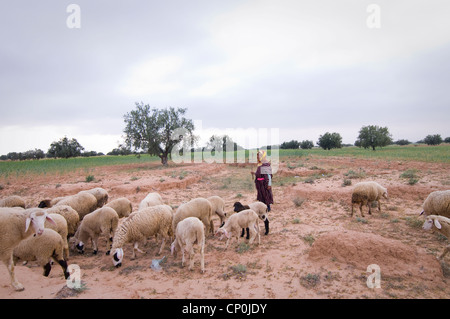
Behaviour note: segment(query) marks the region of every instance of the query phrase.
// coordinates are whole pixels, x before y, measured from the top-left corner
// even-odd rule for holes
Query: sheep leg
[[[48,263],[43,266],[44,271],[43,276],[48,277],[49,274],[51,270],[51,262],[49,261]]]
[[[241,237],[244,237],[245,233],[245,228],[242,228]]]
[[[379,199],[378,202],[378,210],[381,214],[381,207]]]
[[[360,209],[361,216],[364,217],[364,215],[362,210],[363,202],[361,202],[360,205],[359,209]]]
[[[138,251],[140,253],[144,254],[146,253],[138,248],[139,243],[137,242],[134,243],[132,258],[130,259],[135,259],[136,257],[136,251]]]
[[[6,260],[4,260],[4,264],[5,264],[7,268],[11,279],[11,283],[13,287],[16,291],[22,291],[24,290],[24,286],[19,282],[16,280],[14,270],[13,254],[11,253],[10,257]]]
[[[70,276],[70,274],[67,269],[68,267],[67,262],[63,259],[59,260],[56,261],[59,263],[63,270],[63,272],[65,279],[68,279]]]
[[[162,238],[162,243],[159,251],[158,254],[159,256],[162,252],[165,244],[165,237]]]
[[[248,228],[247,228],[251,233],[250,239],[249,240],[249,244],[252,244],[256,236],[256,232],[254,228],[255,226],[255,224],[251,225],[250,224]]]
[[[94,235],[94,237],[92,239],[93,250],[93,254],[96,255],[98,251],[98,240],[99,236],[98,235]]]
[[[194,265],[194,258],[195,252],[192,244],[190,245],[189,246],[189,270],[192,270]]]
[[[203,273],[205,272],[204,261],[204,253],[205,239],[203,238],[201,239],[200,248],[201,265],[201,272]]]
[[[268,235],[269,231],[269,219],[266,217],[265,221],[264,219],[265,231],[265,235]]]

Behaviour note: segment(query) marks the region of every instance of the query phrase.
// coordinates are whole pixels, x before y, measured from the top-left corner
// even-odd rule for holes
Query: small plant
[[[250,246],[249,244],[245,242],[241,242],[238,246],[236,250],[237,252],[241,254],[249,250],[250,250]]]
[[[351,179],[344,179],[343,183],[342,184],[343,187],[348,186],[350,186],[352,183]]]
[[[417,175],[417,170],[415,169],[409,169],[405,171],[399,176],[402,178],[408,179],[408,183],[409,185],[413,185],[417,183],[419,180],[418,176]]]
[[[317,286],[320,282],[320,274],[312,274],[310,273],[305,276],[300,277],[300,284],[305,287],[308,288],[313,288]]]
[[[305,202],[306,198],[301,197],[297,197],[293,199],[293,203],[294,203],[296,207],[301,207],[304,202]]]
[[[91,182],[95,180],[95,177],[92,175],[87,175],[85,180],[87,183]]]
[[[312,233],[311,233],[307,235],[302,237],[302,239],[306,242],[311,246],[314,243],[315,239]]]
[[[299,218],[295,218],[292,222],[294,224],[300,224],[300,222],[301,222]]]
[[[416,217],[406,217],[405,220],[406,220],[406,224],[411,227],[416,228],[421,228],[423,224],[423,220],[420,219]]]

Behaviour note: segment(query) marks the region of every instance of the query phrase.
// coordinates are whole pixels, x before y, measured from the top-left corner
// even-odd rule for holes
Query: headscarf
[[[258,164],[257,165],[258,167],[262,165],[263,164],[268,162],[266,156],[266,151],[260,150],[256,153],[260,156],[259,157]]]

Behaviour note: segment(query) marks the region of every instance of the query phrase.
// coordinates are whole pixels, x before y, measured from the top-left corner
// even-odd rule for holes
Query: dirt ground
[[[261,220],[261,245],[249,245],[244,239],[238,246],[234,240],[226,251],[225,243],[212,235],[207,235],[205,253],[205,274],[201,273],[197,254],[193,272],[181,267],[181,253],[175,258],[170,255],[170,244],[166,245],[163,254],[156,255],[160,242],[152,238],[139,247],[147,253],[131,260],[131,243],[124,247],[125,255],[122,267],[113,268],[111,256],[106,256],[106,240],[101,240],[98,255],[92,255],[92,247],[88,244],[84,256],[72,250],[68,263],[80,266],[81,284],[80,289],[68,289],[59,265],[54,265],[48,278],[42,276],[42,268],[33,263],[16,265],[16,276],[25,287],[25,291],[17,292],[11,287],[6,267],[0,264],[0,298],[190,298],[194,299],[215,298],[259,298],[263,299],[300,298],[450,298],[450,253],[441,263],[436,258],[450,242],[442,236],[422,230],[423,217],[419,215],[423,201],[431,191],[450,189],[449,164],[330,157],[322,158],[310,156],[284,158],[273,180],[274,204],[270,213],[270,234],[264,236],[264,225]],[[226,211],[231,214],[234,202],[250,203],[256,200],[256,192],[249,172],[255,169],[254,164],[205,164],[173,165],[163,169],[159,163],[139,164],[94,168],[88,172],[96,178],[90,183],[86,182],[86,171],[64,174],[50,174],[4,181],[0,197],[14,194],[21,195],[30,206],[37,206],[41,199],[72,194],[84,189],[103,187],[109,192],[110,200],[124,196],[131,200],[135,210],[148,192],[159,192],[166,203],[175,207],[196,197],[220,196],[226,201]],[[388,188],[389,200],[381,202],[381,214],[375,207],[371,216],[364,208],[365,217],[361,217],[358,208],[352,218],[350,201],[353,184],[367,180],[374,180]],[[368,266],[374,264],[379,266],[379,288],[373,287],[377,273],[367,271]],[[151,268],[152,259],[158,259],[167,256],[159,272]],[[400,175],[409,170],[414,173],[413,181]],[[219,227],[219,219],[215,217],[215,228]]]

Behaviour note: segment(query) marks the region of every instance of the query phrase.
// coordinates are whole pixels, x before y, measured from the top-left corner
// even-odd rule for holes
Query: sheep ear
[[[51,224],[56,225],[56,222],[48,215],[46,215],[46,220],[50,222]]]
[[[438,220],[436,219],[434,219],[434,224],[437,229],[441,229],[442,227]]]
[[[227,239],[231,237],[230,236],[226,229],[223,229],[226,237]]]
[[[25,233],[27,232],[31,223],[31,217],[28,217],[26,220],[26,224]]]
[[[118,257],[119,259],[123,259],[123,250],[121,247],[118,251]]]

